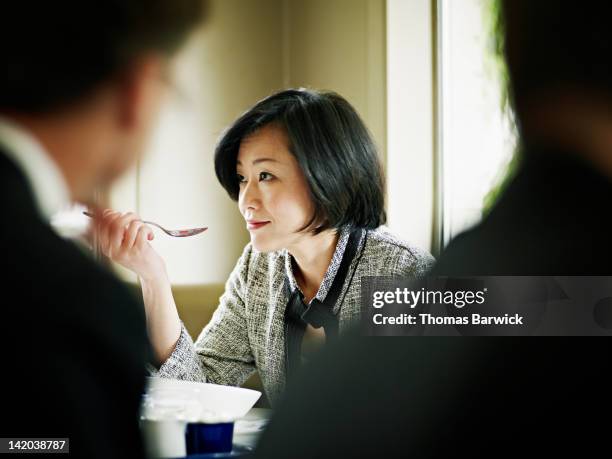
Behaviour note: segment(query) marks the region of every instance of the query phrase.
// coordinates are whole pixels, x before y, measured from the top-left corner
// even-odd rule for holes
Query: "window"
[[[502,109],[502,87],[491,49],[491,37],[487,26],[488,14],[494,0],[438,0],[438,143],[438,202],[441,213],[439,232],[444,245],[460,232],[481,220],[483,214],[485,197],[501,178],[512,155],[515,143],[511,119]]]

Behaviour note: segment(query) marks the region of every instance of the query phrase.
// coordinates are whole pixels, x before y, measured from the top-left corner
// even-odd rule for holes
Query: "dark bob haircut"
[[[282,91],[259,102],[236,121],[223,135],[215,151],[215,169],[218,180],[233,200],[238,200],[239,186],[236,169],[237,158],[241,142],[247,137],[266,125],[274,124],[285,130],[288,137],[290,151],[296,159],[306,179],[315,210],[311,220],[303,229],[318,233],[329,228],[338,229],[346,225],[354,227],[373,229],[387,222],[384,206],[384,179],[376,148],[371,136],[355,109],[337,93],[301,89]]]

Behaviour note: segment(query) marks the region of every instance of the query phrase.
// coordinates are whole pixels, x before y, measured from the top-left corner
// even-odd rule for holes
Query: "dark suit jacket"
[[[4,269],[1,279],[0,316],[0,350],[2,354],[2,382],[0,392],[0,437],[69,437],[71,456],[94,458],[138,458],[144,455],[138,424],[138,410],[145,377],[145,362],[149,356],[143,307],[112,274],[98,265],[71,242],[61,239],[37,213],[32,193],[24,176],[4,154],[0,153],[0,252]]]
[[[341,458],[364,457],[378,458],[523,457],[594,457],[597,451],[608,449],[609,423],[598,414],[611,412],[612,358],[609,341],[600,338],[587,341],[546,338],[475,338],[423,337],[369,338],[357,336],[327,350],[315,364],[304,369],[288,392],[259,443],[257,458]],[[453,242],[435,270],[437,274],[464,275],[523,275],[604,274],[612,272],[610,212],[612,204],[612,184],[606,179],[572,157],[542,152],[542,156],[530,156],[498,206],[482,224]]]
[[[610,207],[612,200],[612,182],[574,154],[555,149],[543,148],[528,151],[524,156],[524,165],[490,214],[481,224],[455,238],[444,252],[434,271],[446,275],[578,275],[612,275],[612,266],[610,262],[612,218]]]

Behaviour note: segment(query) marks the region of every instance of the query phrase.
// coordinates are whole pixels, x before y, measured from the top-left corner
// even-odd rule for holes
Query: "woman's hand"
[[[173,297],[170,282],[167,275],[164,261],[155,251],[149,243],[154,237],[152,230],[140,220],[139,216],[133,213],[120,213],[108,209],[96,214],[94,220],[94,226],[102,253],[114,261],[136,273],[140,278],[147,321],[147,327],[152,346],[157,357],[158,363],[162,363],[171,355],[180,336],[181,330],[181,323]]]
[[[153,280],[165,276],[165,265],[162,259],[148,242],[155,238],[153,231],[141,221],[139,216],[131,212],[125,213],[116,212],[107,209],[95,216],[95,226],[101,251],[107,257],[139,275],[143,280]]]

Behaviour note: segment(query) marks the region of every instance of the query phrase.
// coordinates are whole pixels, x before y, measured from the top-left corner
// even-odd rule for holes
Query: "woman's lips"
[[[250,230],[256,230],[270,223],[269,221],[247,221],[247,229]]]

